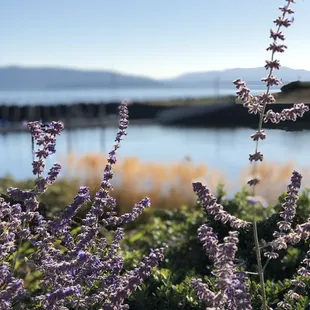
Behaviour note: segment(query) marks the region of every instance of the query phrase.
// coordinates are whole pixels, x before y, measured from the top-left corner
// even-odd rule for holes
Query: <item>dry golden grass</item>
[[[188,158],[181,162],[169,164],[152,162],[143,162],[138,158],[130,157],[117,162],[114,169],[113,186],[114,186],[113,195],[117,200],[122,209],[128,210],[132,208],[133,204],[137,202],[145,196],[151,197],[153,207],[168,208],[174,208],[186,204],[193,205],[196,200],[191,183],[195,180],[200,180],[215,190],[217,185],[225,180],[223,173],[212,171],[204,164],[195,164]],[[93,190],[98,188],[106,162],[106,157],[98,154],[89,154],[79,158],[72,154],[67,157],[68,176],[73,177],[77,177],[81,180],[81,184],[88,185]]]
[[[122,210],[130,210],[134,204],[145,196],[150,197],[154,208],[175,208],[184,204],[193,205],[197,199],[193,193],[191,183],[195,180],[200,180],[214,191],[219,183],[224,183],[226,190],[236,189],[240,188],[246,184],[249,178],[253,173],[253,166],[249,165],[247,168],[240,172],[240,177],[238,181],[232,180],[228,180],[223,172],[210,170],[206,164],[194,164],[189,158],[185,159],[181,162],[175,163],[142,162],[139,158],[134,157],[130,157],[119,161],[115,164],[113,183],[114,189],[113,194]],[[261,183],[256,187],[256,194],[262,196],[270,203],[275,203],[280,194],[285,190],[290,178],[292,172],[296,167],[293,162],[288,162],[284,164],[270,163],[266,162],[258,165],[257,173],[261,179]],[[106,157],[99,154],[90,154],[80,157],[75,156],[72,154],[67,157],[68,177],[78,177],[81,184],[90,186],[93,192],[98,188],[106,162]],[[310,186],[310,175],[307,168],[300,171],[303,175],[303,182],[304,186]]]

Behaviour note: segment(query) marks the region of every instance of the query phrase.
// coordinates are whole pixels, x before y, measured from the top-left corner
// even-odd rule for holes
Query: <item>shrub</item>
[[[33,174],[37,176],[33,189],[27,191],[12,187],[8,189],[8,199],[0,198],[0,309],[123,309],[127,309],[125,299],[148,277],[152,270],[163,258],[164,247],[151,250],[150,254],[144,257],[133,270],[123,271],[124,260],[120,251],[120,244],[125,235],[122,225],[134,221],[144,210],[150,206],[150,200],[146,197],[133,207],[132,212],[118,216],[115,211],[116,201],[109,195],[112,189],[111,180],[113,176],[112,166],[116,163],[116,153],[128,125],[128,110],[125,102],[120,105],[120,123],[113,150],[109,154],[108,162],[104,170],[104,177],[87,213],[80,226],[73,230],[70,224],[78,209],[90,200],[89,188],[81,186],[72,203],[56,218],[47,221],[38,211],[39,205],[38,196],[46,191],[47,186],[54,183],[62,167],[56,162],[44,178],[45,160],[50,154],[55,153],[56,138],[61,132],[64,126],[59,122],[53,122],[44,128],[40,122],[28,122],[28,127],[38,147],[34,154],[33,167]],[[102,229],[106,229],[105,238],[99,234]]]
[[[153,215],[148,217],[148,222],[137,226],[131,231],[127,233],[123,249],[132,259],[127,259],[128,268],[133,268],[138,260],[146,253],[150,246],[157,246],[165,241],[169,246],[165,255],[165,259],[155,274],[163,272],[162,276],[151,275],[141,288],[130,297],[130,306],[134,309],[142,309],[143,304],[151,305],[146,309],[201,309],[202,306],[193,301],[192,290],[188,289],[180,296],[177,288],[186,286],[191,278],[202,278],[213,288],[215,283],[212,274],[212,261],[204,255],[204,251],[195,235],[197,229],[205,223],[205,216],[201,211],[201,205],[197,204],[196,208],[184,206],[173,210],[148,210]],[[275,260],[270,261],[265,270],[266,288],[266,293],[269,305],[275,306],[276,301],[281,300],[284,293],[288,291],[288,278],[292,278],[303,259],[308,246],[304,241],[294,246],[289,246],[287,251],[283,250],[279,252],[281,264]],[[257,263],[255,251],[253,251],[254,245],[252,226],[240,232],[239,241],[238,259],[246,263],[247,271],[256,272]],[[281,195],[275,207],[269,207],[274,215],[265,219],[261,216],[258,225],[258,235],[267,242],[278,227],[279,215],[275,212],[280,209],[283,202],[283,195]],[[240,212],[240,206],[248,206],[244,209],[250,212],[247,216],[252,217],[252,206],[247,201],[248,192],[245,190],[237,194],[230,200],[221,200],[221,195],[226,195],[219,190],[217,194],[218,200],[231,214],[236,215]],[[307,190],[300,195],[297,205],[294,223],[304,223],[308,218],[304,215],[310,211],[310,198]],[[223,239],[228,233],[230,229],[229,223],[224,224],[208,216],[208,222],[217,233],[219,239]],[[260,309],[260,293],[257,279],[253,278],[251,282],[251,293],[252,305],[254,309]],[[309,280],[306,288],[305,295],[310,291]],[[179,306],[174,303],[177,298]],[[166,295],[161,292],[165,291]]]

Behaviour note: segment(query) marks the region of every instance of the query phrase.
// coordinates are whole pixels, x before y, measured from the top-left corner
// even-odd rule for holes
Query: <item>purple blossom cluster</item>
[[[214,219],[220,221],[224,224],[229,223],[232,228],[243,228],[247,227],[250,223],[236,217],[232,215],[225,211],[222,205],[218,204],[216,198],[210,191],[207,187],[203,185],[199,182],[195,182],[193,185],[193,191],[197,196],[207,215],[215,216]]]
[[[273,22],[278,28],[270,30],[270,38],[274,41],[268,46],[267,51],[271,51],[271,59],[266,61],[265,69],[269,71],[267,76],[261,80],[266,83],[266,92],[255,96],[252,95],[250,89],[246,87],[246,83],[240,79],[238,79],[233,82],[237,89],[236,93],[238,98],[242,101],[244,107],[248,108],[248,112],[251,114],[259,114],[259,124],[258,129],[251,137],[256,143],[255,153],[249,155],[249,159],[251,163],[253,162],[263,161],[263,154],[258,151],[258,144],[259,140],[265,140],[266,136],[265,132],[262,128],[263,123],[271,122],[277,124],[283,121],[295,121],[299,117],[303,117],[305,112],[309,111],[309,107],[303,103],[295,104],[290,108],[284,109],[280,112],[274,112],[272,109],[266,110],[267,105],[275,103],[275,98],[270,92],[271,86],[276,86],[281,84],[281,82],[277,77],[273,75],[274,70],[280,70],[280,61],[275,58],[276,53],[283,53],[287,48],[287,46],[281,43],[285,40],[285,37],[281,30],[282,26],[286,28],[292,25],[294,19],[286,16],[291,16],[295,13],[289,6],[296,1],[293,0],[286,0],[287,4],[279,8],[282,14]],[[248,184],[255,187],[259,180],[255,175],[253,179],[249,180]]]
[[[207,307],[213,306],[217,309],[252,309],[247,276],[245,270],[236,265],[236,255],[238,248],[238,231],[230,231],[229,236],[225,237],[223,243],[219,243],[218,237],[213,231],[211,226],[204,224],[198,229],[198,238],[202,244],[207,256],[214,262],[215,287],[216,291],[212,291],[201,279],[192,279],[192,285],[197,296]],[[272,109],[266,110],[267,105],[275,103],[275,98],[270,92],[271,87],[279,85],[281,81],[273,75],[273,70],[280,70],[280,61],[274,58],[276,53],[283,53],[288,47],[282,43],[286,39],[280,28],[291,26],[294,20],[291,16],[295,13],[290,7],[296,0],[286,0],[286,5],[279,8],[282,15],[273,21],[277,28],[270,30],[270,38],[274,41],[267,47],[267,51],[271,51],[271,59],[266,61],[265,69],[269,71],[267,77],[263,78],[262,82],[266,83],[266,92],[256,96],[252,95],[245,82],[240,79],[233,81],[237,89],[236,94],[250,114],[259,114],[259,123],[257,131],[250,137],[256,144],[255,152],[249,155],[250,163],[254,162],[254,172],[256,168],[256,162],[263,162],[264,156],[258,149],[259,140],[266,140],[266,134],[262,127],[263,123],[271,122],[277,124],[282,121],[296,121],[297,117],[303,117],[304,113],[310,110],[304,103],[294,104],[292,108],[283,109],[280,113],[276,113]],[[292,228],[293,221],[295,216],[299,191],[301,187],[301,181],[302,177],[297,171],[293,171],[290,183],[287,188],[286,196],[280,214],[281,219],[277,224],[279,230],[274,232],[272,241],[264,244],[271,249],[263,254],[268,259],[263,269],[262,265],[261,248],[259,241],[255,216],[256,208],[258,204],[264,205],[259,197],[255,196],[255,187],[260,181],[255,171],[253,178],[247,182],[252,188],[252,195],[247,198],[252,205],[254,211],[253,226],[258,275],[259,276],[263,310],[270,309],[267,303],[264,280],[264,270],[269,260],[278,258],[277,250],[286,249],[289,244],[294,245],[302,240],[309,241],[310,237],[310,218],[304,223]],[[212,216],[215,220],[227,223],[234,229],[247,228],[249,223],[235,217],[224,210],[223,206],[219,204],[208,188],[197,181],[193,185],[193,189],[199,201],[208,217]],[[310,278],[310,250],[302,262],[302,266],[297,271],[296,278],[290,280],[293,287],[277,305],[279,309],[292,309],[292,303],[301,297],[296,291],[297,287],[306,287],[301,278]]]
[[[222,309],[239,310],[252,310],[251,304],[248,281],[246,273],[241,268],[236,265],[236,255],[238,248],[238,231],[230,231],[228,236],[224,238],[223,243],[219,243],[218,236],[214,233],[212,228],[206,223],[199,228],[198,233],[198,238],[202,243],[208,257],[213,261],[214,265],[215,286],[216,292],[211,291],[206,284],[203,283],[201,279],[193,279],[191,283],[198,298],[208,307],[214,307]]]
[[[273,237],[274,235],[274,240],[267,244],[271,247],[271,251],[264,252],[264,254],[267,258],[272,259],[278,258],[278,253],[277,255],[276,250],[287,249],[287,243],[295,244],[298,239],[295,238],[291,240],[288,238],[289,234],[287,231],[292,232],[292,228],[291,225],[296,213],[296,209],[297,205],[298,195],[301,185],[301,181],[302,177],[297,171],[293,171],[290,184],[287,187],[287,192],[285,197],[285,201],[282,205],[283,211],[281,211],[279,215],[283,219],[277,223],[279,230],[274,232]]]
[[[9,257],[16,249],[16,237],[20,229],[21,219],[20,221],[21,213],[21,208],[20,203],[12,206],[5,202],[3,198],[0,198],[0,309],[11,309],[12,305],[12,300],[20,295],[24,293],[23,282],[15,277],[14,272],[8,262]]]
[[[33,190],[22,190],[18,188],[8,188],[9,197],[20,202],[12,205],[0,197],[0,310],[13,309],[13,305],[30,297],[31,308],[36,308],[53,310],[66,309],[90,309],[94,307],[102,309],[128,309],[125,301],[151,273],[153,268],[157,266],[164,257],[165,246],[151,251],[138,265],[133,271],[124,271],[124,261],[121,250],[121,242],[124,237],[124,230],[121,225],[133,221],[142,213],[144,209],[150,207],[150,199],[146,197],[133,207],[132,212],[118,216],[115,210],[116,200],[110,196],[110,192],[113,188],[110,182],[113,176],[112,166],[116,163],[116,152],[120,145],[121,140],[125,136],[128,125],[128,113],[127,102],[122,102],[119,110],[120,120],[113,150],[109,154],[108,162],[105,168],[101,187],[92,201],[88,187],[82,185],[73,200],[58,217],[52,220],[45,220],[38,210],[38,197],[46,190],[48,185],[53,184],[56,180],[62,166],[55,163],[44,178],[43,174],[45,169],[45,160],[56,151],[56,136],[60,134],[63,129],[62,123],[56,121],[44,126],[39,122],[32,122],[27,124],[37,148],[34,152],[33,174],[37,176]],[[17,278],[16,262],[19,258],[17,252],[24,241],[30,242],[34,252],[23,258],[28,268],[34,268],[41,273],[39,285],[40,289],[30,293],[23,285],[23,280]],[[78,232],[73,233],[71,224],[78,210],[86,204],[91,205]],[[108,241],[98,233],[103,226],[113,235],[112,243]],[[23,210],[20,203],[24,204]]]
[[[294,306],[294,302],[300,299],[301,298],[301,294],[297,293],[297,289],[302,290],[304,290],[306,286],[305,282],[300,279],[303,278],[310,278],[310,247],[309,245],[309,249],[306,253],[306,255],[304,259],[301,264],[300,268],[297,270],[297,274],[294,279],[291,280],[291,284],[292,288],[284,295],[283,301],[279,301],[277,305],[279,309],[292,309],[292,303]]]

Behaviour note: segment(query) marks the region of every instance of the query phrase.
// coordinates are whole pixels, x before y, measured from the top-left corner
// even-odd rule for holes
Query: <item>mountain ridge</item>
[[[193,82],[210,81],[221,81],[225,82],[232,81],[235,79],[240,78],[248,82],[260,82],[262,78],[267,76],[268,74],[264,67],[255,67],[253,68],[234,68],[221,70],[217,70],[185,73],[171,79],[167,79],[167,82],[173,81],[174,82],[184,82],[188,83]],[[295,69],[283,66],[279,71],[275,72],[275,75],[286,83],[288,83],[299,79],[302,80],[310,80],[310,71],[303,69]]]
[[[106,70],[89,70],[72,68],[50,67],[34,67],[12,66],[4,66],[0,68],[0,89],[44,89],[67,88],[98,87],[109,88],[113,85],[119,85],[123,87],[131,87],[140,86],[138,87],[160,86],[158,81],[147,77],[143,77],[136,75],[125,74],[114,71]]]
[[[32,67],[11,65],[9,66],[0,66],[0,89],[5,90],[34,89],[95,88],[112,88],[123,87],[140,88],[147,87],[151,88],[160,87],[195,87],[206,86],[206,84],[231,84],[234,79],[240,78],[251,84],[258,84],[263,77],[267,76],[267,72],[264,67],[244,68],[237,68],[218,70],[195,72],[188,72],[172,78],[159,79],[131,74],[125,74],[120,72],[109,70],[94,70],[74,68],[42,66],[40,67]],[[287,67],[281,67],[279,72],[276,72],[276,76],[283,80],[283,84],[298,80],[305,81],[310,81],[310,71],[302,69],[294,69]]]

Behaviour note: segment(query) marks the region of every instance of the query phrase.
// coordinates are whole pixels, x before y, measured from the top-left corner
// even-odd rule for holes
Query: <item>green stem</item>
[[[255,272],[251,272],[245,271],[246,274],[254,275],[258,275],[259,274]]]
[[[264,272],[267,266],[270,261],[270,259],[268,259],[264,265],[263,268],[263,272]]]
[[[254,238],[256,255],[257,259],[258,272],[259,276],[261,289],[262,299],[262,309],[264,310],[268,310],[266,294],[265,289],[264,277],[264,273],[262,265],[260,249],[259,242],[257,227],[256,216],[255,205],[254,207],[253,226]]]

